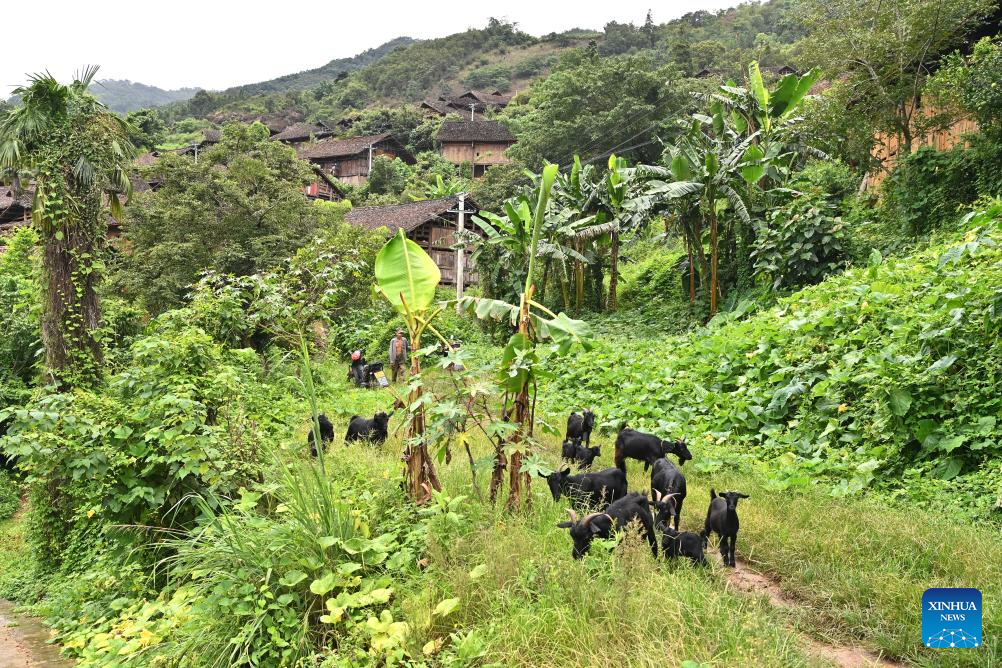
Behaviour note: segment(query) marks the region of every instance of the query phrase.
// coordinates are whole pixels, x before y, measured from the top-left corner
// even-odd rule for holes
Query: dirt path
[[[843,668],[904,668],[904,664],[886,659],[868,650],[858,647],[833,645],[802,635],[808,651],[811,655],[828,661]],[[745,561],[738,559],[736,569],[725,569],[728,585],[743,592],[766,596],[773,606],[794,609],[799,607],[798,603],[784,594],[776,581],[767,575],[751,569]],[[718,563],[722,563],[718,554],[717,556]]]
[[[69,668],[74,664],[61,656],[57,647],[46,643],[49,637],[48,629],[36,620],[13,613],[13,605],[7,601],[0,600],[0,668]]]

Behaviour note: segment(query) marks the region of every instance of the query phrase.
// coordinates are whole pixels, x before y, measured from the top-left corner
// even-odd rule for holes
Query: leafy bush
[[[551,406],[603,405],[602,419],[607,427],[626,421],[639,428],[653,428],[659,433],[689,436],[706,458],[696,465],[712,471],[731,464],[749,452],[749,460],[766,461],[775,486],[801,485],[828,478],[836,495],[857,492],[873,484],[893,488],[924,476],[939,479],[945,492],[924,501],[945,504],[958,513],[983,516],[996,510],[996,495],[987,479],[1002,457],[1002,392],[998,382],[1002,375],[1002,246],[1002,203],[995,202],[989,209],[967,218],[968,232],[900,261],[884,261],[876,252],[869,267],[854,269],[782,300],[777,307],[745,319],[718,318],[705,330],[678,339],[615,341],[561,366],[546,397]]]
[[[417,561],[424,547],[427,526],[412,506],[402,506],[392,481],[376,478],[351,455],[338,452],[328,456],[328,465],[338,469],[338,477],[328,478],[322,467],[301,461],[276,459],[277,482],[265,491],[242,490],[238,502],[218,509],[198,501],[206,519],[187,533],[167,537],[170,556],[163,564],[171,576],[162,592],[122,598],[100,610],[82,611],[100,614],[93,620],[63,614],[56,625],[63,643],[89,666],[144,666],[159,661],[181,666],[226,665],[295,665],[310,658],[321,660],[327,655],[356,662],[394,663],[411,654],[420,656],[420,645],[413,647],[409,625],[402,622],[397,600],[406,581],[419,573]],[[94,577],[106,578],[98,568]]]
[[[13,516],[19,507],[21,496],[21,484],[7,471],[0,468],[0,521],[6,520]]]
[[[770,281],[773,288],[802,286],[816,283],[843,267],[847,259],[847,240],[846,227],[840,217],[835,216],[836,207],[822,197],[801,196],[769,212],[766,221],[757,221],[756,237],[752,255],[756,275]]]
[[[926,234],[940,225],[960,219],[962,207],[971,205],[979,196],[977,154],[959,145],[947,151],[939,151],[931,147],[924,146],[900,161],[883,186],[885,212],[901,223],[906,233],[914,235]]]
[[[851,167],[840,160],[824,160],[817,159],[809,161],[795,176],[791,185],[794,189],[807,191],[813,194],[826,196],[835,201],[840,201],[852,195],[857,191],[862,177],[854,171]]]
[[[0,338],[0,408],[16,403],[27,398],[27,391],[35,372],[35,364],[41,353],[40,330],[41,297],[35,270],[39,262],[36,251],[38,236],[33,227],[27,225],[0,239],[0,330],[3,334]]]
[[[0,414],[14,418],[1,445],[7,453],[16,456],[29,484],[37,486],[51,480],[61,481],[66,501],[60,506],[38,508],[40,533],[34,537],[38,551],[58,564],[67,544],[67,536],[93,525],[91,518],[128,525],[183,526],[198,514],[191,495],[211,494],[222,499],[260,475],[258,451],[261,434],[275,428],[276,422],[263,407],[269,404],[268,386],[256,383],[257,360],[243,351],[226,351],[203,331],[194,327],[172,330],[164,327],[132,345],[128,366],[113,376],[104,388],[43,395],[32,405]]]
[[[511,86],[511,80],[513,76],[513,70],[511,66],[503,63],[497,63],[477,68],[468,73],[461,81],[464,86],[475,89],[507,91]]]
[[[138,298],[155,314],[181,305],[188,288],[207,270],[236,275],[248,275],[275,267],[321,230],[339,221],[340,209],[313,205],[303,197],[302,187],[314,179],[308,166],[289,147],[268,140],[267,128],[234,124],[226,126],[221,143],[201,154],[197,163],[185,156],[166,154],[150,167],[147,177],[161,181],[157,190],[139,193],[131,200],[124,226],[127,251],[120,271],[113,278],[121,293]]]

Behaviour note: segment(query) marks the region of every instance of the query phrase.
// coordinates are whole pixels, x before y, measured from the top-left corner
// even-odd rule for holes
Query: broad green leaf
[[[949,368],[958,358],[954,355],[948,355],[939,359],[926,369],[926,373],[934,373]]]
[[[743,179],[749,184],[755,184],[766,174],[766,168],[762,161],[766,154],[760,146],[753,144],[746,149],[743,158],[743,166],[739,169]]]
[[[404,231],[400,230],[378,253],[375,262],[375,273],[378,289],[400,314],[406,312],[401,299],[406,300],[408,310],[413,313],[425,312],[434,302],[435,291],[441,279],[440,269],[427,253],[414,242],[406,238]]]
[[[443,617],[447,616],[457,609],[460,603],[460,599],[458,598],[453,598],[445,599],[438,603],[438,604],[432,613],[436,616]]]
[[[283,575],[279,582],[282,585],[286,587],[293,587],[307,578],[307,574],[298,570],[292,570]]]
[[[316,595],[321,596],[331,591],[336,586],[337,580],[337,576],[332,572],[328,571],[321,577],[310,583],[310,591]]]
[[[889,393],[889,400],[892,412],[898,416],[904,416],[910,409],[912,402],[912,397],[908,391],[901,388],[894,388]]]
[[[689,181],[692,177],[692,171],[688,160],[683,155],[679,154],[674,156],[671,163],[671,171],[677,182],[678,181]]]
[[[484,563],[473,568],[468,574],[471,580],[477,580],[481,577],[487,573],[487,567]]]

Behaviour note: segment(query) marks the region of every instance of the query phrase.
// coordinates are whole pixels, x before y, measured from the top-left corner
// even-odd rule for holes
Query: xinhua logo
[[[976,588],[929,588],[924,592],[922,601],[923,611],[923,644],[930,648],[966,648],[971,649],[979,647],[982,642],[982,593]]]

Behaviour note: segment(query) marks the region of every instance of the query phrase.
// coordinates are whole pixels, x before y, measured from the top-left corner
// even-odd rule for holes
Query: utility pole
[[[193,143],[192,145],[194,152],[194,163],[197,164],[198,162],[198,151],[199,147],[197,143]]]
[[[371,174],[373,155],[373,146],[371,143],[368,147],[368,164],[367,177]]]
[[[455,270],[456,276],[456,288],[457,300],[462,299],[464,290],[464,265],[465,257],[464,243],[462,240],[463,233],[465,229],[465,203],[466,193],[460,192],[458,196],[457,231],[456,266]],[[462,309],[460,304],[457,303],[457,313],[461,313]]]
[[[473,121],[475,117],[474,118],[475,103],[470,103],[470,107],[471,115],[470,120]]]

